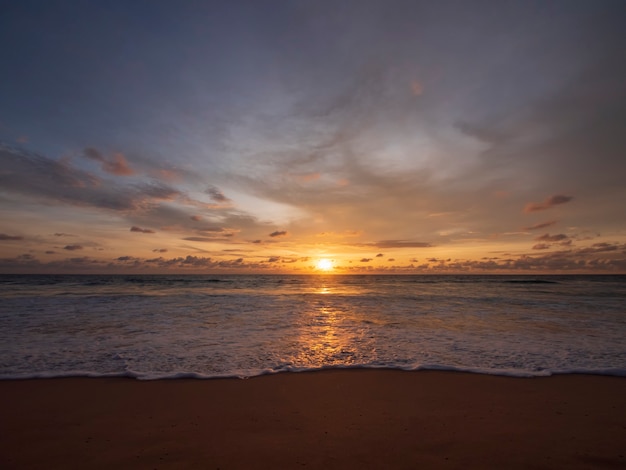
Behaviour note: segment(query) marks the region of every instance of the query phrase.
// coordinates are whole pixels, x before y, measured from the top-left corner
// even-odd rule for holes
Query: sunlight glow
[[[332,260],[326,259],[321,259],[317,262],[316,269],[318,270],[327,272],[332,270],[334,266]]]

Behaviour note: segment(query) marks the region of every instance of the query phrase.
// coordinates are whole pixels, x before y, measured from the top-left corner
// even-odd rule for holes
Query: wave
[[[592,375],[618,377],[626,377],[626,368],[589,369],[585,368],[580,369],[534,370],[471,368],[433,364],[427,364],[415,366],[394,366],[375,364],[368,364],[364,365],[331,365],[319,367],[284,367],[276,369],[265,369],[227,372],[216,374],[205,374],[197,372],[181,371],[167,373],[161,372],[140,372],[136,371],[110,372],[103,373],[92,371],[50,371],[31,373],[6,374],[0,375],[0,381],[43,379],[64,378],[127,378],[145,381],[191,379],[198,380],[221,379],[246,379],[260,376],[287,373],[303,373],[328,370],[396,370],[409,372],[428,371],[454,372],[520,378],[546,377],[558,375]]]

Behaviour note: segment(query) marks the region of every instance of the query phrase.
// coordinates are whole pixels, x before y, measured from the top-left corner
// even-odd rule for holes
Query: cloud
[[[365,244],[365,246],[371,246],[379,248],[424,248],[434,246],[429,243],[425,242],[421,242],[402,240],[381,240],[373,243]]]
[[[383,253],[379,253],[375,256],[378,257],[382,257],[385,255]]]
[[[132,226],[130,229],[131,232],[145,233],[152,234],[156,232],[150,229],[146,229],[136,226]]]
[[[118,152],[113,154],[111,157],[104,157],[99,151],[94,148],[88,147],[83,150],[83,156],[95,161],[100,162],[102,170],[108,173],[120,176],[127,176],[135,174],[135,172],[129,165],[124,155]]]
[[[373,258],[364,258],[360,259],[360,262],[363,263],[367,263],[373,260],[371,259]]]
[[[563,234],[559,234],[551,235],[546,233],[546,234],[540,236],[535,238],[536,241],[553,242],[558,242],[563,240],[567,240],[569,238],[567,235]]]
[[[536,244],[531,248],[534,250],[542,250],[549,249],[551,245],[550,244],[542,243],[538,243],[540,244]]]
[[[57,161],[38,154],[15,149],[0,144],[0,157],[3,163],[3,170],[0,174],[0,185],[5,191],[39,199],[47,203],[54,202],[66,203],[81,207],[93,207],[116,210],[131,210],[137,208],[138,193],[134,190],[130,191],[115,184],[104,184],[103,180],[91,174],[71,166],[68,162],[61,160]]]
[[[194,221],[200,221],[203,219],[199,216],[197,215],[194,215],[190,216],[190,219]]]
[[[164,253],[168,252],[168,250],[164,248],[160,248],[162,249],[154,249],[151,251],[159,253]]]
[[[63,248],[66,250],[71,251],[82,250],[83,248],[83,246],[81,245],[75,244],[73,245],[67,245]]]
[[[203,242],[214,242],[217,240],[221,240],[221,238],[201,237],[184,237],[186,238],[182,238],[182,240],[190,241]]]
[[[570,196],[560,195],[558,194],[551,196],[542,202],[538,203],[528,203],[524,208],[524,212],[528,213],[546,210],[556,205],[567,203],[574,198]]]
[[[539,223],[531,226],[525,227],[522,229],[528,231],[536,230],[548,227],[553,225],[557,222],[555,221],[548,221],[550,222]]]
[[[178,190],[164,183],[160,182],[150,182],[152,183],[137,185],[135,186],[139,192],[142,196],[158,200],[172,201],[175,197],[182,196],[182,193]]]
[[[285,231],[275,231],[269,234],[270,237],[280,237],[287,236],[289,232]]]
[[[12,241],[23,240],[23,237],[21,236],[7,235],[9,234],[0,233],[0,240],[5,241]]]
[[[394,262],[395,260],[395,258],[390,258],[386,261],[390,262]]]
[[[211,196],[211,199],[219,203],[228,202],[231,200],[225,196],[217,187],[213,186],[209,186],[204,192],[210,196]]]
[[[275,263],[279,261],[280,261],[281,258],[278,256],[272,256],[266,261],[269,263]]]

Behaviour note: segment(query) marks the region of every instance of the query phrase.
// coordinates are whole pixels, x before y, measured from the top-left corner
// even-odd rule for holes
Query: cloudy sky
[[[626,1],[502,1],[307,1],[19,1],[0,1],[0,272],[312,272],[322,258],[332,261],[335,272],[386,272],[413,273],[626,272]]]

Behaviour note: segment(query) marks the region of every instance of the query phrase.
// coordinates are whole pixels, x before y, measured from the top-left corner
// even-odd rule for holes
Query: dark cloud
[[[2,233],[0,233],[0,242],[1,240],[8,241],[16,241],[25,239],[22,236],[10,235]]]
[[[394,262],[395,260],[395,258],[390,258],[386,261],[390,262]]]
[[[565,240],[569,238],[567,235],[563,234],[559,234],[551,235],[546,233],[546,234],[540,236],[535,238],[536,241],[553,242],[557,242]]]
[[[196,215],[192,215],[190,218],[191,220],[196,221],[200,221],[203,219],[200,216]]]
[[[524,208],[524,212],[528,213],[533,212],[546,210],[556,205],[567,203],[574,198],[570,196],[558,195],[559,194],[551,196],[542,202],[538,203],[528,203]]]
[[[230,201],[217,187],[213,186],[209,186],[204,192],[210,196],[213,201],[220,203],[228,202]]]
[[[217,240],[221,240],[221,238],[201,237],[184,237],[186,238],[182,238],[182,240],[200,242],[214,242]]]
[[[55,160],[36,154],[0,145],[0,156],[3,162],[3,170],[0,174],[0,186],[6,191],[29,197],[35,198],[47,202],[55,202],[64,203],[76,206],[118,210],[130,210],[136,207],[136,193],[119,187],[114,184],[103,184],[102,180],[93,175],[73,167],[68,162]]]
[[[602,242],[604,243],[597,243],[593,244],[589,247],[583,248],[578,251],[579,254],[586,254],[584,255],[591,254],[601,253],[614,252],[626,248],[626,244],[617,244]]]
[[[150,229],[147,229],[136,226],[132,226],[130,229],[131,232],[145,233],[152,234],[156,232]]]
[[[371,259],[373,258],[364,258],[360,259],[360,262],[363,263],[367,263],[373,260]]]
[[[378,257],[382,257],[385,255],[383,253],[379,253],[375,256]]]
[[[52,234],[56,237],[58,237],[73,236],[70,234],[57,232],[57,233]]]
[[[275,231],[271,233],[268,235],[271,237],[280,237],[285,236],[289,233],[286,231]]]
[[[84,246],[80,245],[74,244],[72,245],[67,245],[63,248],[66,250],[71,251],[82,250]]]
[[[367,246],[371,246],[381,248],[423,248],[432,247],[431,243],[423,242],[419,242],[403,240],[381,240],[376,242],[364,245]]]
[[[168,252],[168,250],[164,248],[160,248],[162,249],[154,249],[151,251],[159,253],[164,253]]]
[[[277,256],[272,256],[266,261],[269,263],[275,263],[281,260],[281,257]]]

